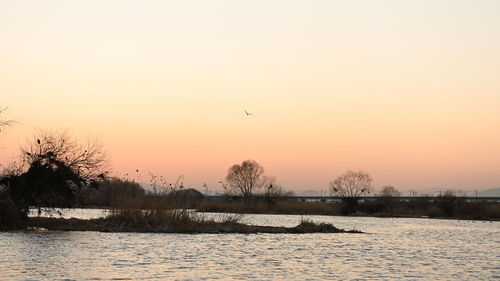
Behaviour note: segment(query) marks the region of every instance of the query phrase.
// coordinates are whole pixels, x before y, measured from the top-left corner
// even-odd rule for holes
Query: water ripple
[[[184,234],[69,232],[0,232],[0,280],[200,280],[323,280],[327,279],[358,280],[390,279],[415,280],[490,280],[500,277],[500,222],[488,223],[446,220],[415,219],[366,218],[311,216],[316,221],[330,222],[339,227],[348,229],[357,228],[373,234],[364,234],[206,234],[188,235]],[[253,215],[245,219],[255,224],[293,226],[299,222],[301,216]]]

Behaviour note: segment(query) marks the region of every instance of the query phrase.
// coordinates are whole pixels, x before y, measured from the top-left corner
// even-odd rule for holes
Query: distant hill
[[[478,196],[481,197],[500,197],[500,188],[491,188],[493,189],[489,189],[478,192]]]

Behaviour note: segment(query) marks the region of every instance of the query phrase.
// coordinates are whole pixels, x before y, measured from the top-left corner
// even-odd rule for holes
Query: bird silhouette
[[[250,113],[245,110],[246,117],[247,116],[249,116],[253,114],[251,113]]]

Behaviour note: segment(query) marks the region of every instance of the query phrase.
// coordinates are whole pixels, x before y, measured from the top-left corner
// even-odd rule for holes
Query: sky
[[[500,187],[500,1],[435,0],[431,1],[291,1],[132,1],[128,0],[88,1],[0,1],[0,105],[9,107],[3,118],[15,119],[18,123],[0,133],[0,163],[4,165],[15,159],[21,145],[38,129],[67,130],[80,139],[96,137],[101,140],[110,158],[113,175],[122,176],[128,173],[145,182],[149,172],[173,180],[183,174],[185,186],[201,188],[205,182],[209,189],[217,189],[231,165],[250,159],[255,160],[287,190],[326,190],[329,182],[348,170],[364,170],[372,175],[376,189],[390,184],[401,190],[423,190],[432,188],[472,190]]]

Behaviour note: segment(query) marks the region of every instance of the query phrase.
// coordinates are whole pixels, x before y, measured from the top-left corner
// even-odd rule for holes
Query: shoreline
[[[317,212],[310,212],[305,213],[297,212],[264,211],[260,212],[235,212],[231,210],[201,210],[195,208],[191,209],[196,213],[202,214],[207,213],[235,214],[248,215],[286,215],[309,216],[319,216],[342,217],[357,217],[380,218],[409,218],[430,219],[453,220],[485,221],[500,221],[500,218],[484,218],[462,217],[428,216],[430,215],[417,215],[395,214],[369,214],[357,213],[344,215],[338,214],[325,213]],[[95,210],[101,210],[110,211],[116,210],[116,208],[107,206],[102,207],[96,206],[77,206],[79,207],[67,208],[60,208],[63,209],[72,209]]]
[[[355,214],[343,215],[335,214],[313,213],[296,213],[292,212],[288,213],[284,212],[241,212],[219,211],[205,211],[207,210],[199,211],[198,210],[195,212],[202,213],[221,213],[225,214],[227,213],[232,214],[255,215],[285,215],[308,216],[318,216],[341,217],[356,217],[379,218],[402,218],[425,219],[430,219],[453,220],[458,220],[481,221],[500,221],[500,219],[492,218],[475,218],[453,217],[438,217],[422,215],[400,215],[396,214],[392,215],[361,214]]]
[[[318,233],[365,233],[358,230],[346,230],[337,228],[331,224],[327,223],[315,223],[311,221],[303,221],[298,225],[294,227],[285,227],[263,226],[249,225],[236,222],[222,222],[206,221],[184,224],[184,225],[164,223],[154,225],[146,223],[133,223],[126,221],[111,218],[89,219],[90,220],[72,218],[68,219],[62,218],[29,218],[22,227],[14,230],[36,230],[59,231],[87,231],[110,232],[161,233],[198,234],[254,234],[258,233],[277,234],[295,234]]]

